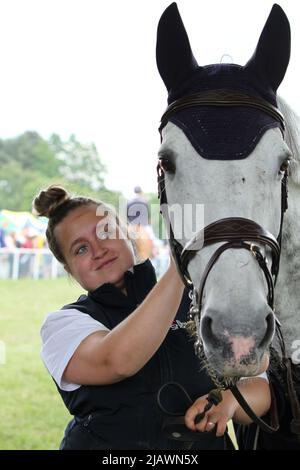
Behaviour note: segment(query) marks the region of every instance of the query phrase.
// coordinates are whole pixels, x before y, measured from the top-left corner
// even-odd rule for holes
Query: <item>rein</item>
[[[190,321],[200,322],[203,295],[206,281],[210,272],[221,255],[228,249],[245,249],[251,252],[258,263],[264,274],[267,282],[268,290],[267,300],[270,307],[274,311],[274,290],[279,270],[283,221],[284,214],[288,207],[287,198],[287,189],[288,171],[286,170],[282,179],[281,194],[281,212],[280,229],[277,238],[254,221],[238,217],[231,217],[218,220],[200,230],[184,247],[175,239],[168,212],[168,204],[165,185],[165,173],[160,160],[157,166],[158,186],[158,196],[160,200],[161,212],[165,220],[168,233],[170,248],[178,270],[185,285],[191,291],[192,299],[189,314]],[[172,103],[163,114],[159,131],[165,126],[172,115],[180,110],[198,106],[245,106],[255,108],[270,115],[280,123],[282,133],[285,128],[284,119],[279,110],[263,99],[230,90],[214,90],[194,94],[184,97]],[[224,242],[212,255],[202,275],[198,292],[194,286],[188,271],[188,265],[195,255],[204,248],[213,244]],[[270,426],[258,417],[249,406],[239,391],[236,385],[227,386],[231,391],[242,408],[263,431],[270,433],[276,432],[279,428],[278,420],[275,416],[275,426]],[[272,266],[270,271],[267,265],[267,261],[260,248],[256,243],[268,246],[272,253]],[[287,377],[291,400],[295,401],[295,394],[291,374],[287,373]],[[300,407],[296,396],[297,404],[292,406],[296,414],[294,418],[300,427]],[[199,356],[200,344],[200,339],[195,344],[195,351]],[[221,390],[226,388],[216,379],[217,390]],[[276,331],[280,331],[280,324],[275,315],[276,323]]]

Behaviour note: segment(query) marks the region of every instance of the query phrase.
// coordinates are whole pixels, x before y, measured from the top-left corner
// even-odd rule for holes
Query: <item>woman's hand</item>
[[[208,395],[205,395],[197,399],[187,411],[185,415],[185,423],[188,428],[193,431],[207,432],[215,430],[216,436],[223,436],[226,430],[227,423],[233,416],[238,405],[231,392],[226,391],[222,392],[223,400],[216,406],[213,405],[211,409],[207,411],[203,419],[196,425],[194,421],[197,415],[203,411],[208,402],[206,399]]]
[[[227,422],[231,419],[237,423],[246,425],[250,424],[252,420],[239,404],[230,390],[221,391],[222,395],[222,401],[216,406],[213,405],[209,411],[207,411],[203,419],[196,425],[194,421],[197,415],[203,411],[207,401],[207,394],[197,399],[187,411],[185,415],[185,423],[188,428],[193,431],[198,431],[202,432],[216,429],[216,436],[222,436],[226,429]],[[262,416],[268,412],[271,404],[271,395],[268,381],[264,378],[260,377],[253,377],[243,379],[238,382],[238,387],[244,398],[257,416]]]

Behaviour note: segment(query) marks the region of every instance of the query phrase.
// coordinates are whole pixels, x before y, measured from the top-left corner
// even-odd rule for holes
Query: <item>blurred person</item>
[[[0,226],[0,248],[2,248],[6,247],[5,239],[5,235],[4,231]]]
[[[18,247],[20,247],[20,245],[17,239],[17,236],[15,231],[12,231],[7,234],[5,238],[6,247],[9,249],[14,249]]]
[[[17,235],[15,231],[13,231],[8,233],[5,237],[5,244],[8,252],[7,256],[8,264],[8,272],[7,276],[8,278],[12,278],[13,277],[14,257],[14,252],[20,245],[17,239]]]
[[[135,186],[134,191],[135,195],[132,199],[128,201],[127,206],[127,218],[129,222],[135,225],[147,226],[150,225],[150,210],[148,202],[140,186]]]
[[[129,223],[129,232],[131,237],[135,240],[136,248],[138,255],[141,260],[151,259],[155,254],[155,236],[150,221],[150,209],[149,204],[140,186],[136,186],[134,189],[135,196],[127,202],[127,219]]]

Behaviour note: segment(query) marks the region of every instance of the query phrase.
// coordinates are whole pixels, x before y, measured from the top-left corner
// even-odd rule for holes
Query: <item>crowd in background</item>
[[[34,229],[30,227],[24,227],[20,232],[12,231],[5,234],[4,230],[0,228],[0,234],[2,230],[2,236],[0,236],[0,248],[6,248],[10,249],[21,248],[29,249],[40,248],[47,248],[47,242],[44,233],[39,233]]]

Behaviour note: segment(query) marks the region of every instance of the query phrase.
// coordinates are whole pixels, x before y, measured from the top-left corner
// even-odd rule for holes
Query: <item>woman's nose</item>
[[[102,242],[99,243],[99,240],[93,247],[93,258],[96,259],[101,258],[106,255],[106,254],[109,250],[107,246]]]

